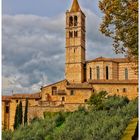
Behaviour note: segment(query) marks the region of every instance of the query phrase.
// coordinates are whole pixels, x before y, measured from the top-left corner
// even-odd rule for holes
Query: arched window
[[[92,79],[92,68],[90,66],[90,79]]]
[[[78,31],[74,31],[74,37],[78,37]]]
[[[73,26],[73,17],[71,15],[69,18],[69,26]]]
[[[78,23],[77,18],[78,20],[77,16],[74,16],[74,26],[77,26]]]
[[[109,68],[110,67],[106,66],[106,80],[110,79],[109,78]]]
[[[98,81],[100,78],[100,69],[98,65],[96,68],[97,76]]]
[[[62,97],[62,101],[65,101],[65,97]]]
[[[128,70],[129,69],[125,68],[125,80],[128,80]]]
[[[71,30],[69,33],[69,37],[72,38],[73,36],[73,32]]]

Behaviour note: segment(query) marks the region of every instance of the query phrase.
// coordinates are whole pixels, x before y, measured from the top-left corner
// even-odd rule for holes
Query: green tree
[[[100,31],[107,36],[112,38],[114,42],[113,43],[116,53],[123,53],[137,60],[138,56],[138,0],[100,0],[99,4],[99,8],[100,8],[104,15],[102,22],[100,26]]]
[[[19,125],[19,122],[18,124],[19,120],[18,115],[19,109],[19,105],[17,103],[16,109],[14,122],[14,129],[17,129]]]
[[[17,104],[15,115],[14,124],[14,129],[17,129],[22,123],[22,104],[21,100],[19,104]]]
[[[103,108],[103,101],[105,100],[108,93],[105,91],[99,91],[101,92],[92,94],[88,101],[88,103],[90,106],[91,107],[95,110],[98,110]]]
[[[19,119],[19,124],[21,125],[22,124],[22,120],[23,120],[22,118],[23,114],[22,109],[22,102],[20,100],[19,107],[19,113],[18,111]]]
[[[28,99],[26,97],[26,103],[24,116],[24,126],[27,122],[28,116]]]

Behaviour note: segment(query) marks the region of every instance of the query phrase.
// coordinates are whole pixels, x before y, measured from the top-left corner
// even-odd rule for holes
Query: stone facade
[[[2,96],[2,129],[13,129],[16,106],[22,100],[23,110],[24,115],[26,97],[29,101],[28,118],[28,124],[34,117],[43,117],[43,113],[46,112],[70,111],[74,111],[80,106],[85,106],[85,103],[93,93],[98,92],[103,90],[107,91],[110,95],[114,95],[114,94],[122,96],[126,96],[130,99],[135,99],[138,95],[138,75],[135,70],[132,66],[135,66],[135,62],[133,62],[126,58],[107,58],[101,57],[91,60],[86,61],[85,50],[86,50],[85,41],[86,43],[85,34],[86,31],[85,26],[85,15],[81,10],[77,0],[74,0],[71,9],[66,12],[66,50],[65,79],[56,83],[42,87],[40,92],[33,94],[14,94],[11,96]]]

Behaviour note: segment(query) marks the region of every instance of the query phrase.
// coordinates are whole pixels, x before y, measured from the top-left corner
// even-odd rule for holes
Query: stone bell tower
[[[67,80],[71,83],[80,83],[84,82],[85,72],[84,72],[85,54],[85,16],[83,12],[81,10],[77,0],[73,0],[73,2],[72,6],[70,10],[67,10],[66,15],[66,57],[65,72],[65,76]]]

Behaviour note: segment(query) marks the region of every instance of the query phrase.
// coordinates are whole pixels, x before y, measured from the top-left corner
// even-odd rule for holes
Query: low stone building
[[[122,96],[126,96],[130,99],[135,99],[138,95],[138,75],[134,67],[136,68],[136,65],[134,61],[131,61],[127,58],[107,58],[101,57],[91,60],[86,60],[86,50],[85,41],[86,43],[85,34],[86,31],[85,26],[85,15],[82,11],[79,5],[77,0],[73,0],[72,8],[66,12],[66,52],[65,75],[65,79],[56,83],[42,87],[40,93],[30,94],[14,94],[11,96],[2,96],[2,125],[3,129],[13,129],[15,113],[16,107],[20,100],[23,104],[23,115],[25,108],[25,101],[27,97],[29,101],[28,119],[29,123],[34,117],[43,117],[43,112],[48,111],[52,112],[65,111],[72,111],[76,110],[80,106],[84,106],[87,101],[92,94],[103,90],[107,91],[110,95],[114,95],[114,94]]]

